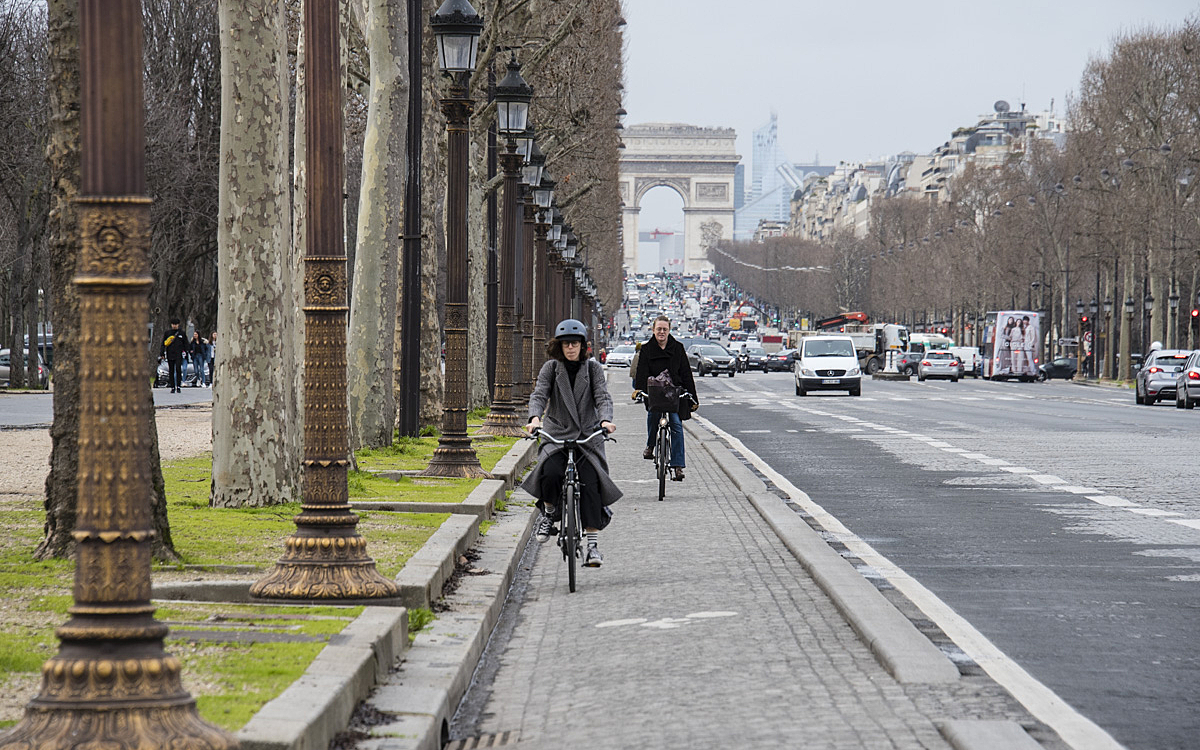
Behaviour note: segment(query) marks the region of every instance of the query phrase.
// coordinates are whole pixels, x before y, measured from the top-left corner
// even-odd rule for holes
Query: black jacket
[[[683,345],[672,336],[668,336],[665,348],[659,346],[657,340],[652,337],[642,345],[639,354],[638,364],[634,381],[634,389],[644,391],[649,377],[656,376],[665,370],[669,371],[673,382],[681,387],[695,399],[697,395],[692,371]],[[693,400],[691,406],[698,405],[698,400]]]
[[[181,329],[169,329],[164,335],[164,337],[160,351],[160,356],[165,356],[170,360],[180,360],[186,354],[190,353],[190,347],[186,337],[186,332]]]

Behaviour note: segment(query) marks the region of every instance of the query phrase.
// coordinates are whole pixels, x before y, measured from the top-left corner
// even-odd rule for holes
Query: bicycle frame
[[[582,538],[579,507],[579,499],[582,488],[579,482],[576,467],[576,451],[579,444],[588,442],[600,435],[605,435],[605,440],[612,440],[603,427],[582,439],[559,439],[539,428],[532,435],[557,445],[563,446],[567,454],[567,460],[560,497],[562,530],[558,538],[558,544],[568,565],[569,589],[573,593],[576,589],[576,566],[582,552]]]

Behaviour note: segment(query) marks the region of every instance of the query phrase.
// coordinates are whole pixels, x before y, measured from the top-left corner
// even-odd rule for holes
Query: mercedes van
[[[846,390],[852,396],[861,396],[861,371],[853,340],[849,336],[809,336],[801,340],[794,362],[795,392],[797,396],[805,396],[808,392],[818,390]]]

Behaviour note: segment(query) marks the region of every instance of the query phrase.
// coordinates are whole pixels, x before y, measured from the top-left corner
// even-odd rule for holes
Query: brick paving
[[[877,662],[826,597],[751,506],[693,440],[689,445],[686,482],[668,484],[667,500],[657,502],[652,463],[641,459],[645,421],[640,407],[619,404],[616,415],[619,443],[607,447],[614,477],[624,491],[611,526],[599,537],[606,564],[600,569],[580,569],[578,593],[568,593],[566,567],[553,541],[527,552],[521,571],[523,579],[506,605],[512,635],[494,639],[485,658],[493,667],[477,676],[456,717],[451,737],[469,738],[506,732],[517,739],[504,747],[535,748],[585,743],[588,748],[665,748],[800,747],[825,750],[859,750],[863,748],[949,748],[936,723],[952,719],[1012,719],[1027,727],[1048,748],[1066,747],[976,667],[951,685],[901,685]]]

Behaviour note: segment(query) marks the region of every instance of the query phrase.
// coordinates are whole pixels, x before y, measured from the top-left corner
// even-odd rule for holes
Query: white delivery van
[[[807,336],[800,341],[796,358],[793,363],[796,396],[805,396],[809,391],[822,390],[846,390],[852,396],[861,396],[861,370],[853,339],[848,336]]]

